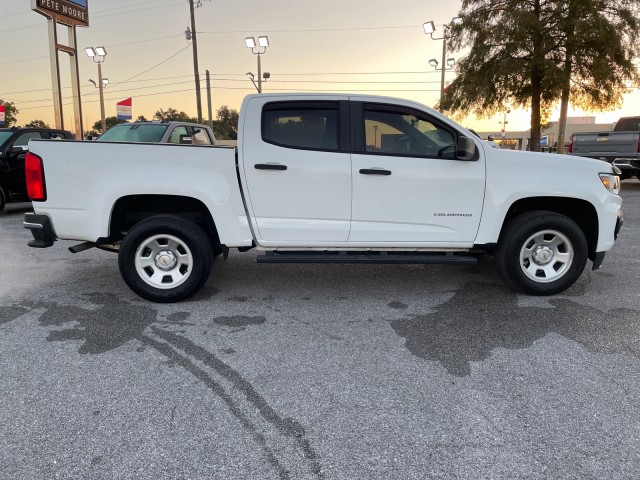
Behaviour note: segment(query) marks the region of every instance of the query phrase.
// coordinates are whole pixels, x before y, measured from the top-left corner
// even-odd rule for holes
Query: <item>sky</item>
[[[213,113],[223,105],[239,110],[243,96],[256,91],[245,75],[250,71],[257,75],[257,57],[245,46],[244,37],[266,35],[270,44],[262,58],[262,68],[272,76],[263,85],[263,92],[330,92],[375,94],[410,99],[432,107],[438,101],[440,92],[440,72],[427,65],[430,58],[441,59],[442,42],[433,40],[423,32],[422,23],[432,20],[436,25],[436,35],[457,15],[461,1],[413,0],[325,0],[318,2],[290,0],[195,0],[202,5],[195,10],[200,75],[211,72]],[[89,8],[89,28],[77,27],[80,80],[85,131],[101,118],[98,90],[89,80],[97,81],[97,66],[84,52],[85,47],[104,46],[108,52],[101,70],[110,83],[105,90],[106,117],[115,115],[117,102],[132,96],[134,119],[141,114],[150,119],[158,109],[176,108],[196,117],[196,102],[193,73],[193,50],[184,33],[190,23],[188,0],[85,0]],[[38,118],[54,127],[54,117],[47,20],[31,9],[31,0],[0,0],[0,98],[15,103],[19,110],[18,125]],[[69,56],[62,52],[60,59],[66,129],[74,129]],[[613,122],[622,115],[640,115],[640,95],[637,90],[625,100],[623,109],[597,115],[597,122]],[[500,132],[504,116],[500,114],[488,119],[467,118],[461,123],[479,131]],[[507,117],[509,130],[528,130],[530,112],[513,110]],[[60,43],[68,43],[66,27],[59,27]],[[202,81],[203,115],[207,115],[206,92]],[[586,113],[571,110],[569,116],[580,116]],[[454,72],[446,72],[447,81],[453,79]],[[462,53],[451,53],[450,57],[459,58]]]

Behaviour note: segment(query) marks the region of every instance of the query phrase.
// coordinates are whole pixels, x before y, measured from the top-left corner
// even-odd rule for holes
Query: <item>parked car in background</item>
[[[74,139],[74,135],[68,131],[44,128],[26,128],[13,127],[9,128],[0,128],[0,211],[4,209],[6,203],[29,201],[26,186],[24,163],[29,141],[34,138],[41,139]]]
[[[166,122],[139,122],[118,124],[110,128],[96,139],[96,141],[107,142],[161,143],[205,145],[217,145],[217,142],[211,129],[206,125],[175,121],[170,121]]]
[[[620,169],[622,180],[640,175],[640,116],[620,118],[611,132],[594,132],[574,133],[570,139],[568,153],[572,155],[594,158],[606,161]]]

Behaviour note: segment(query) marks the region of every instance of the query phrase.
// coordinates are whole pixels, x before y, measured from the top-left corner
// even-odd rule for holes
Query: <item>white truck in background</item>
[[[57,142],[31,141],[26,164],[28,188],[35,212],[26,214],[24,225],[33,233],[32,247],[50,247],[58,239],[84,241],[69,250],[77,252],[93,247],[117,251],[121,276],[136,294],[156,302],[180,301],[194,294],[208,280],[214,257],[231,249],[260,251],[258,263],[429,263],[472,264],[480,254],[493,254],[499,271],[513,288],[531,295],[551,295],[569,288],[582,273],[589,258],[597,269],[614,243],[622,222],[619,178],[611,165],[596,160],[491,148],[473,134],[432,109],[410,101],[372,96],[309,94],[264,94],[247,96],[242,104],[237,147],[61,141]]]

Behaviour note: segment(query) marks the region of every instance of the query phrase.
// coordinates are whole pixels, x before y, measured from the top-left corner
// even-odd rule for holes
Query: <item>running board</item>
[[[421,253],[411,252],[382,252],[368,251],[364,252],[352,251],[337,252],[333,251],[311,251],[307,252],[295,251],[274,251],[257,256],[257,263],[319,263],[335,264],[339,263],[346,264],[442,264],[473,265],[477,264],[477,258],[466,253],[440,252]]]

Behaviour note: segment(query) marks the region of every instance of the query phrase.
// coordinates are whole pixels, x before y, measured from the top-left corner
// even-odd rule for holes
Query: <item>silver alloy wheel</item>
[[[160,289],[169,289],[177,287],[187,280],[193,270],[193,254],[184,241],[172,235],[162,234],[149,237],[137,248],[135,256],[135,269],[142,280],[152,287]]]
[[[565,275],[571,267],[574,257],[574,248],[567,236],[560,232],[555,230],[544,230],[535,233],[529,237],[523,245],[520,252],[520,266],[524,274],[530,279],[538,283],[550,283],[557,280]]]

